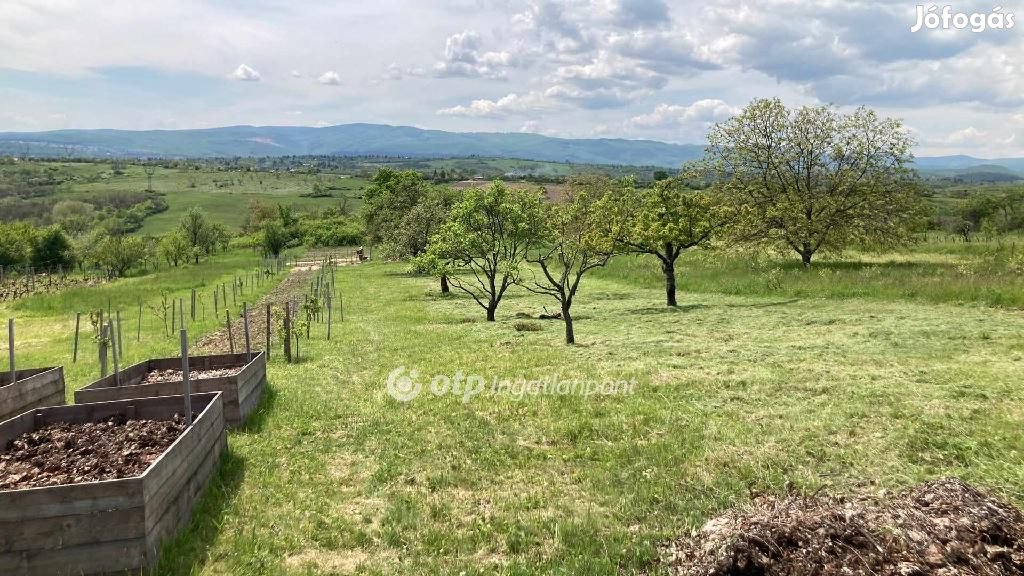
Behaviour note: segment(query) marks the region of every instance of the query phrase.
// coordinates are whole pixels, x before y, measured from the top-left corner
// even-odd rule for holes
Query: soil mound
[[[848,498],[821,496],[759,497],[744,509],[731,511],[706,523],[695,535],[671,542],[663,548],[663,560],[670,574],[691,576],[830,575],[857,576],[861,575],[896,576],[1010,575],[1024,574],[1024,516],[1019,509],[955,478],[930,481],[890,498]]]

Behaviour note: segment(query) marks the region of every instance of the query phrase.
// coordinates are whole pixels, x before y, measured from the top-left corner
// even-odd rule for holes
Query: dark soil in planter
[[[904,576],[1004,575],[1024,574],[1024,516],[1019,509],[955,478],[926,482],[899,494],[886,497],[795,496],[782,498],[771,496],[756,498],[751,504],[708,521],[700,531],[665,545],[662,550],[663,566],[670,575],[731,576],[735,575]]]
[[[113,417],[99,422],[71,424],[63,423],[51,425],[23,435],[10,442],[0,454],[0,490],[9,490],[128,478],[141,475],[187,428],[183,420],[175,416],[174,420],[128,420],[123,417]]]
[[[173,382],[182,381],[182,370],[169,369],[167,370],[156,370],[148,373],[146,377],[140,384],[153,384],[165,382]],[[190,380],[206,378],[214,378],[235,376],[240,373],[243,367],[232,367],[228,368],[201,370],[189,370]]]

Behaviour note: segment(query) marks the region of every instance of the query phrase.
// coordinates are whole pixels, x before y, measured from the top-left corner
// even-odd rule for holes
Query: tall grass
[[[1024,243],[1016,238],[1005,238],[990,242],[969,243],[945,241],[934,238],[903,252],[882,254],[856,253],[818,257],[810,269],[804,269],[796,256],[784,253],[775,254],[758,251],[696,250],[684,255],[677,264],[677,283],[680,291],[685,292],[788,297],[793,298],[875,298],[887,300],[909,300],[936,303],[968,303],[1017,308],[1024,307]],[[598,277],[628,281],[647,288],[661,287],[665,281],[658,261],[655,257],[631,255],[616,258],[606,268],[595,273]]]

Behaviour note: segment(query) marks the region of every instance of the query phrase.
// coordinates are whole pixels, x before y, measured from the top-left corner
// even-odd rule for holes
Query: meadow
[[[680,265],[680,307],[664,308],[658,268],[651,260],[623,258],[585,283],[577,304],[577,346],[561,345],[561,322],[531,320],[555,302],[518,290],[511,292],[491,324],[467,297],[439,295],[434,279],[409,275],[404,264],[375,262],[338,269],[337,286],[344,296],[345,314],[329,343],[320,335],[303,344],[303,362],[285,365],[275,349],[269,368],[270,392],[253,421],[230,437],[230,452],[188,529],[166,546],[158,575],[203,575],[635,573],[656,570],[657,544],[701,525],[707,518],[760,492],[887,491],[927,479],[954,474],[1024,504],[1024,393],[1018,383],[1024,364],[1024,312],[1011,296],[1020,286],[1008,272],[984,279],[1007,297],[1003,302],[963,278],[962,266],[986,267],[985,248],[930,244],[899,254],[845,256],[799,271],[788,257],[694,252]],[[56,296],[35,296],[4,306],[3,315],[17,318],[21,365],[64,363],[70,390],[85,385],[96,375],[95,348],[70,365],[72,310],[103,306],[109,297],[117,308],[157,303],[160,289],[184,298],[196,282],[206,291],[251,266],[252,253],[233,252],[194,266]],[[636,380],[631,392],[610,395],[513,394],[433,395],[431,377],[458,373],[511,381],[551,378],[590,382]],[[126,341],[126,362],[175,353],[175,342],[156,325],[145,328],[142,344]],[[387,393],[388,374],[401,367],[424,386],[418,397],[401,403]],[[196,336],[219,327],[210,316],[190,328]],[[779,282],[766,285],[757,270],[783,269]],[[280,277],[255,291],[253,299],[270,290]]]

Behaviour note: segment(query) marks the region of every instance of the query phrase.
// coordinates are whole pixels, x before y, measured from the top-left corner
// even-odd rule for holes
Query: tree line
[[[676,175],[660,174],[650,186],[639,186],[634,178],[613,179],[599,174],[570,177],[563,198],[545,202],[541,190],[512,186],[497,180],[488,186],[460,191],[433,185],[419,173],[381,168],[365,191],[362,213],[367,239],[377,245],[377,254],[411,259],[414,270],[438,276],[443,293],[453,287],[470,296],[492,322],[503,297],[515,286],[550,297],[558,303],[567,344],[576,342],[572,310],[585,276],[622,254],[647,254],[664,274],[666,306],[676,306],[677,259],[687,251],[715,243],[771,246],[794,252],[808,268],[817,254],[853,248],[887,248],[909,244],[927,222],[923,189],[912,166],[912,139],[898,120],[883,118],[865,107],[847,114],[825,105],[789,109],[778,99],[755,100],[736,116],[711,128],[704,158],[686,166]]]

